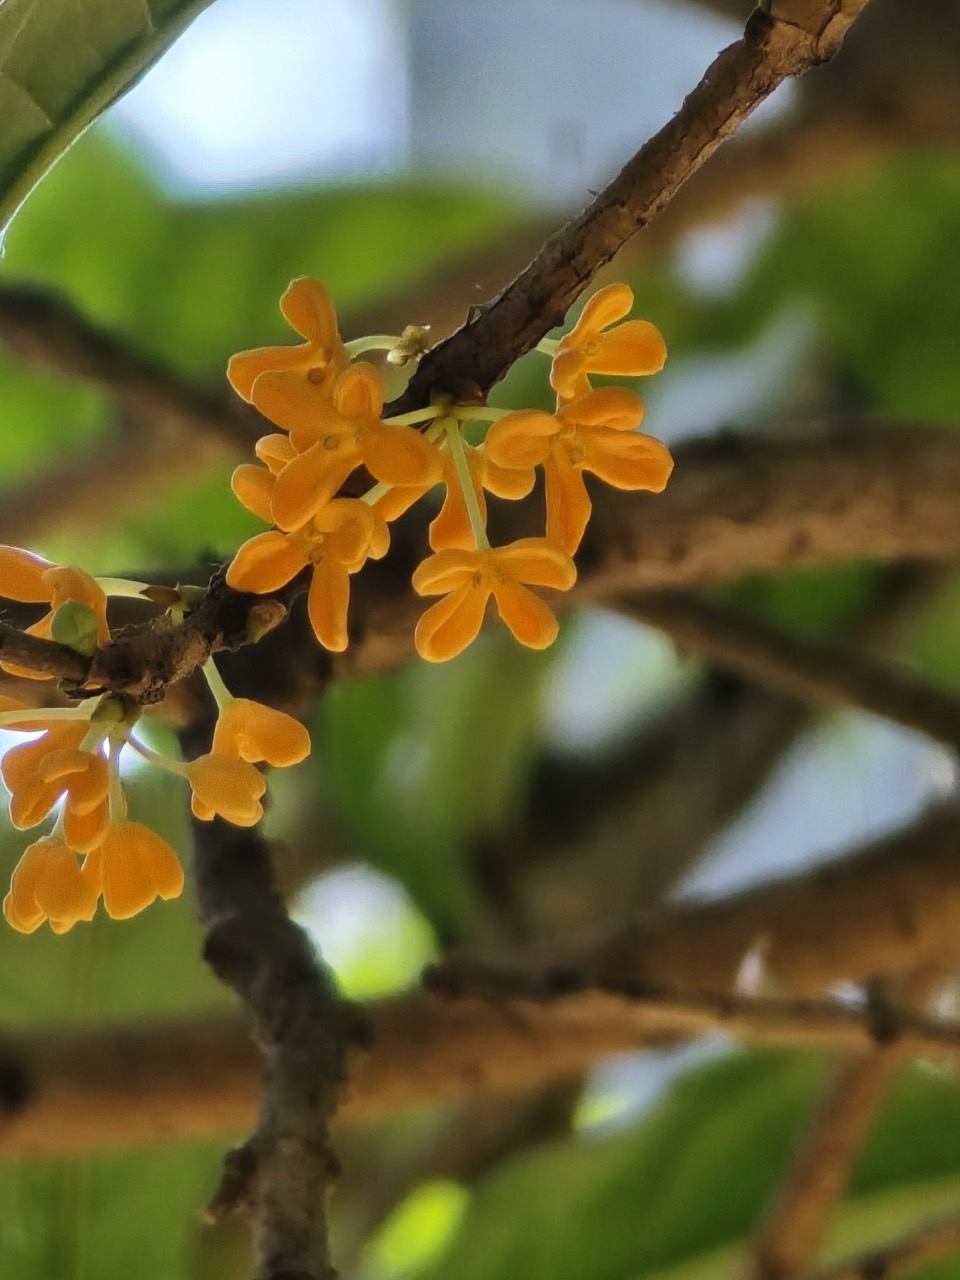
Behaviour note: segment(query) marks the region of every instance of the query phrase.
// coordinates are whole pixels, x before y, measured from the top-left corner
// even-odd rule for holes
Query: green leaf
[[[825,1058],[782,1053],[736,1053],[689,1072],[633,1129],[607,1137],[581,1133],[527,1153],[499,1167],[477,1186],[454,1242],[429,1274],[431,1280],[506,1280],[518,1276],[556,1280],[628,1280],[655,1275],[674,1280],[706,1280],[730,1274],[734,1248],[742,1249],[770,1197],[824,1079]],[[918,1219],[944,1209],[960,1184],[960,1155],[954,1137],[960,1121],[960,1097],[952,1081],[920,1068],[905,1072],[864,1149],[831,1248],[836,1253],[888,1235]]]
[[[134,82],[212,0],[6,0],[0,7],[0,144],[0,230],[7,224],[39,179],[92,121]]]

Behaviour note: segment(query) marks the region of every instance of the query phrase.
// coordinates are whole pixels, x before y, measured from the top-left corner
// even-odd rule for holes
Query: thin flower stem
[[[0,728],[25,722],[48,722],[90,719],[90,709],[81,705],[76,707],[38,708],[26,708],[18,710],[12,710],[0,713]]]
[[[437,406],[433,405],[414,410],[401,414],[383,419],[387,425],[412,425],[438,418],[441,411]]]
[[[120,756],[123,748],[130,739],[124,737],[117,739],[111,738],[109,751],[108,766],[109,785],[108,790],[108,804],[110,823],[123,822],[127,816],[127,806],[126,797],[123,789],[120,768]]]
[[[443,422],[450,453],[453,460],[456,475],[461,487],[470,524],[477,550],[490,550],[490,545],[467,461],[462,434],[458,420],[452,416],[447,416]]]
[[[495,422],[512,410],[485,406],[454,406],[453,411],[462,422],[475,421]]]
[[[143,597],[143,592],[149,589],[149,584],[117,577],[96,577],[95,581],[107,596]]]
[[[369,505],[374,505],[379,499],[387,494],[392,488],[397,487],[386,482],[379,482],[369,490],[361,496],[360,500]]]
[[[227,709],[234,700],[234,696],[230,693],[221,676],[212,657],[209,657],[202,667],[202,673],[221,713]]]
[[[556,354],[560,344],[560,340],[555,339],[543,338],[537,344],[534,350],[553,358]]]
[[[348,356],[352,359],[370,350],[393,350],[401,340],[398,335],[371,335],[346,342],[344,346]]]
[[[189,777],[187,767],[184,763],[159,754],[131,734],[126,739],[129,746],[148,762],[176,775],[186,778]]]

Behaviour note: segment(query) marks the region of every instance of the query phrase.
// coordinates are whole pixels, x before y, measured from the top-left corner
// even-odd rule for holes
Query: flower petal
[[[266,789],[266,784],[262,775],[254,765],[235,757],[207,753],[186,765],[187,776],[197,804],[192,807],[196,817],[207,817],[211,811],[238,826],[253,826],[261,819],[263,811],[260,801]]]
[[[598,338],[596,351],[589,356],[589,372],[608,375],[644,376],[656,373],[663,368],[667,355],[666,345],[660,331],[651,322],[643,320],[626,321]]]
[[[343,652],[348,644],[347,617],[350,587],[348,571],[338,561],[325,559],[315,564],[307,601],[307,612],[313,631],[321,645],[332,652]]]
[[[63,838],[69,847],[79,853],[88,853],[101,844],[109,824],[109,803],[105,800],[91,810],[80,813],[71,806],[65,807],[63,814]]]
[[[264,521],[272,523],[271,501],[274,485],[274,476],[265,467],[247,463],[237,466],[231,477],[231,487],[235,495],[243,506]]]
[[[337,379],[332,392],[332,400],[337,411],[344,417],[350,419],[379,419],[383,407],[384,397],[382,380],[376,368],[368,362],[358,361],[347,368]]]
[[[643,403],[633,390],[622,387],[603,387],[588,392],[559,407],[556,417],[564,427],[576,429],[582,426],[600,426],[617,430],[627,430],[635,428],[642,419],[644,411]]]
[[[418,653],[427,661],[436,662],[445,661],[457,655],[475,639],[481,628],[490,592],[489,586],[479,586],[470,581],[426,610],[419,620],[415,632],[415,642]]]
[[[293,279],[281,297],[279,304],[281,312],[290,325],[303,337],[311,340],[323,348],[328,349],[340,343],[335,310],[328,292],[321,282],[309,276],[301,276]]]
[[[576,580],[577,570],[571,556],[545,538],[524,538],[496,549],[492,552],[496,564],[513,579],[520,582],[562,590],[570,589]]]
[[[320,420],[323,410],[330,412],[329,400],[322,388],[292,372],[267,372],[258,377],[253,387],[251,398],[257,409],[272,422],[288,431],[296,429],[307,432],[312,440],[316,440],[321,429]]]
[[[308,561],[302,541],[277,530],[269,530],[250,539],[239,548],[226,574],[226,582],[236,590],[258,593],[270,592],[284,585],[305,567]]]
[[[485,439],[484,448],[487,457],[496,465],[504,468],[525,470],[541,464],[549,452],[549,438],[561,431],[562,425],[554,415],[535,410],[524,410],[508,414],[491,425]]]
[[[272,518],[280,528],[288,531],[299,528],[312,518],[330,501],[359,462],[359,452],[354,442],[346,437],[336,438],[333,450],[326,448],[324,443],[318,443],[289,462],[276,476],[271,501]]]
[[[135,915],[159,897],[166,899],[174,898],[182,892],[184,877],[181,865],[170,845],[148,827],[136,822],[120,822],[110,826],[99,852],[100,870],[104,907],[111,918],[122,919]]]
[[[493,594],[500,617],[521,644],[534,649],[544,649],[553,643],[558,633],[559,627],[555,616],[543,600],[518,582],[506,580],[494,583]]]
[[[592,511],[592,504],[580,472],[560,450],[556,450],[544,465],[547,540],[571,555],[576,551],[582,539]]]
[[[621,282],[615,282],[600,289],[587,300],[574,327],[562,342],[573,340],[575,336],[590,332],[594,333],[616,323],[628,314],[634,304],[634,294],[629,286]]]
[[[364,430],[361,443],[361,455],[364,463],[375,479],[383,483],[402,486],[431,485],[439,480],[441,472],[440,461],[435,447],[419,432],[408,426],[393,426],[377,421],[369,424]]]
[[[633,432],[623,433],[598,429],[582,437],[583,469],[592,472],[608,484],[621,489],[661,492],[665,487],[673,468],[673,460],[669,452],[661,442],[645,434]]]
[[[464,585],[484,564],[484,553],[473,549],[444,549],[435,553],[419,564],[412,577],[413,588],[418,595],[434,595],[445,594]]]
[[[0,545],[0,595],[10,599],[26,602],[50,602],[50,592],[43,578],[45,571],[52,567],[51,562],[16,547]]]
[[[305,727],[290,715],[261,703],[245,698],[235,698],[220,714],[214,732],[212,749],[215,754],[234,754],[251,763],[265,762],[280,767],[292,765],[304,759],[310,753],[310,737]]]

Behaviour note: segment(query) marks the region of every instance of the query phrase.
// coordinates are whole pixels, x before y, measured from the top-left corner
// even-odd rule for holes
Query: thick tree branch
[[[956,518],[956,495],[960,490],[960,439],[956,432],[911,430],[910,434],[872,424],[843,423],[819,433],[809,430],[801,438],[715,437],[676,450],[677,470],[666,492],[656,496],[607,491],[596,501],[593,520],[578,556],[580,576],[569,603],[602,601],[632,591],[732,580],[746,572],[860,557],[946,559],[960,555],[960,523]],[[239,596],[216,578],[202,603],[179,627],[155,623],[130,630],[83,663],[47,647],[20,641],[8,632],[3,637],[4,659],[64,675],[67,680],[113,689],[144,701],[159,701],[168,685],[189,675],[213,650],[238,647],[280,622],[302,586],[297,581],[273,596]],[[398,530],[389,562],[370,566],[356,582],[351,609],[354,644],[334,665],[337,672],[383,669],[412,654],[411,628],[422,607],[409,588],[409,572],[426,551],[422,518]],[[493,522],[497,543],[530,533],[541,518],[535,500],[500,506]]]
[[[768,971],[780,988],[811,997],[842,980],[860,982],[926,965],[933,976],[952,974],[960,936],[960,811],[949,805],[835,863],[717,901],[681,905],[588,945],[558,947],[543,956],[543,966],[622,977],[654,988],[676,983],[688,990],[733,992],[744,955],[764,939]],[[27,1033],[0,1046],[0,1138],[4,1151],[37,1154],[158,1138],[179,1138],[246,1127],[257,1102],[257,1062],[239,1022],[218,1018],[119,1028]],[[372,1050],[354,1063],[344,1115],[358,1117],[420,1102],[517,1090],[580,1073],[599,1056],[653,1042],[669,1033],[662,1010],[655,1021],[618,997],[593,995],[505,1011],[479,1001],[444,1003],[418,991],[372,1007]],[[706,1024],[703,1012],[673,1011],[670,1035],[693,1034]],[[862,1023],[825,1038],[836,1047],[865,1045]]]
[[[356,1016],[339,1000],[332,978],[319,962],[304,932],[291,922],[273,884],[268,852],[261,838],[217,821],[196,831],[196,883],[201,916],[207,929],[203,954],[219,978],[239,995],[254,1037],[264,1055],[266,1070],[259,1116],[253,1137],[227,1156],[221,1184],[209,1208],[214,1217],[240,1208],[251,1216],[257,1280],[334,1280],[328,1254],[325,1191],[337,1167],[327,1138],[329,1122],[336,1109],[344,1073],[346,1049],[358,1026]]]
[[[685,593],[654,593],[621,599],[618,609],[667,633],[677,644],[723,666],[786,693],[815,704],[855,707],[960,748],[960,699],[947,690],[935,688],[906,669],[838,643],[790,633],[765,620],[712,600]]]

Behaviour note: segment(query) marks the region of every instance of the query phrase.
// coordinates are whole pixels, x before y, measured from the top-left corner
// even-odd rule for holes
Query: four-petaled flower
[[[267,372],[291,371],[321,385],[347,367],[348,357],[339,334],[334,308],[326,290],[320,282],[308,277],[299,277],[291,282],[280,301],[280,310],[293,329],[307,340],[299,346],[268,346],[237,353],[228,362],[227,376],[232,386],[243,399],[250,401],[256,380]]]
[[[500,616],[519,642],[534,649],[545,649],[556,639],[558,622],[548,606],[524,584],[567,590],[576,580],[576,569],[571,557],[543,538],[525,538],[503,547],[478,550],[443,550],[427,558],[414,573],[412,583],[417,594],[446,596],[421,615],[414,638],[419,655],[432,662],[445,661],[462,651],[478,635],[491,596]]]
[[[380,559],[389,548],[389,532],[383,519],[370,505],[358,499],[341,498],[332,500],[307,524],[291,532],[272,530],[256,535],[241,546],[227,571],[227,584],[239,591],[265,593],[281,588],[308,565],[313,567],[307,602],[308,616],[317,639],[328,650],[340,652],[347,647],[348,638],[346,617],[349,603],[349,575],[358,571],[368,559]]]
[[[333,498],[352,471],[361,464],[381,483],[401,486],[432,485],[440,476],[440,464],[434,448],[416,429],[382,422],[383,394],[381,378],[372,365],[359,361],[339,375],[330,389],[320,388],[290,373],[267,373],[258,378],[251,394],[256,407],[273,422],[287,431],[295,453],[278,467],[271,495],[271,518],[283,530],[292,530],[306,522]],[[270,443],[270,460],[278,460],[275,445]]]
[[[560,406],[554,414],[534,410],[509,413],[491,426],[485,444],[492,461],[504,467],[528,471],[541,464],[544,471],[548,540],[571,554],[577,550],[593,509],[581,474],[587,470],[618,489],[662,491],[674,464],[667,448],[656,439],[633,430],[643,418],[643,403],[627,388],[607,387],[589,391]]]
[[[616,283],[601,289],[587,301],[573,329],[559,340],[550,373],[551,385],[561,399],[570,399],[585,394],[590,388],[587,374],[639,376],[656,373],[664,366],[667,352],[663,337],[653,324],[644,320],[633,320],[618,324],[633,306],[633,292],[626,284]]]

